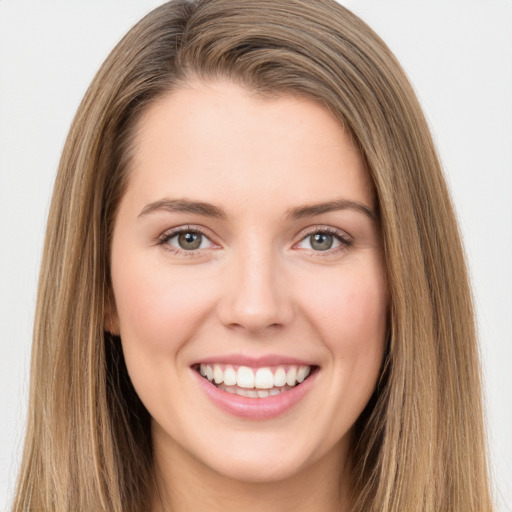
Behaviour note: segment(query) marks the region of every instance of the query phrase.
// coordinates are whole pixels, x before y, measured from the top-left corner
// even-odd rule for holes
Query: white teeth
[[[237,385],[242,388],[247,388],[249,389],[254,388],[255,380],[254,372],[249,367],[239,366],[237,373]]]
[[[303,382],[310,372],[310,367],[306,366],[301,366],[297,374],[296,378],[299,383]]]
[[[235,393],[241,396],[252,398],[258,398],[258,394],[256,390],[252,389],[234,388],[235,389]]]
[[[222,383],[224,379],[224,375],[219,365],[214,365],[213,370],[213,378],[216,384],[218,384]]]
[[[287,372],[283,366],[276,367],[263,367],[256,369],[245,366],[239,366],[237,370],[231,365],[211,364],[199,364],[199,373],[218,386],[224,384],[223,388],[232,387],[240,388],[248,390],[273,390],[287,386],[289,389],[304,381],[311,372],[311,367],[306,365],[298,366],[289,366]]]
[[[255,387],[262,389],[269,389],[274,387],[274,377],[270,368],[261,368],[257,370],[255,378]]]
[[[297,372],[296,368],[292,366],[288,371],[286,375],[286,382],[289,386],[293,386],[295,385]]]
[[[229,386],[231,386],[236,385],[237,380],[235,371],[231,366],[227,366],[225,370],[224,371],[224,383]]]
[[[279,387],[283,386],[287,383],[286,380],[286,373],[283,367],[279,367],[276,371],[274,375],[274,386]]]
[[[274,396],[279,394],[290,389],[287,385],[281,388],[273,388],[269,390],[252,390],[241,388],[234,386],[226,386],[223,384],[219,384],[219,389],[232,394],[236,394],[240,396],[254,398],[266,398],[269,396]]]

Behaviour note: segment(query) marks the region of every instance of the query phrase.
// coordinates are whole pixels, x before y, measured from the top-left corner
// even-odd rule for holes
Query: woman
[[[479,374],[470,295],[454,216],[425,120],[403,72],[385,45],[364,23],[334,2],[277,1],[170,2],[152,12],[129,32],[100,69],[77,114],[63,154],[50,214],[37,309],[28,433],[15,510],[194,510],[198,508],[300,510],[491,510],[481,419]]]

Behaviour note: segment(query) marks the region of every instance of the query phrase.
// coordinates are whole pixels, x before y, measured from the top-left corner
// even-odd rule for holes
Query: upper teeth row
[[[274,387],[293,386],[304,381],[311,371],[311,366],[289,366],[287,370],[281,366],[272,368],[268,367],[263,367],[256,369],[244,366],[239,366],[236,370],[232,365],[204,364],[200,364],[200,373],[210,381],[219,384],[223,383],[228,386],[236,386],[249,389],[253,388],[264,389],[270,389]]]

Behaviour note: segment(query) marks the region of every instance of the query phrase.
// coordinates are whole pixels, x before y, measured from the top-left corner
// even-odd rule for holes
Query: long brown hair
[[[482,420],[480,374],[470,291],[457,224],[427,124],[406,76],[385,43],[362,21],[333,0],[196,0],[177,0],[160,6],[138,23],[113,50],[96,76],[78,110],[64,149],[53,194],[40,279],[34,334],[28,425],[21,472],[13,511],[138,511],[144,508],[151,484],[152,454],[149,417],[129,382],[119,342],[105,330],[110,297],[109,248],[116,208],[125,186],[135,127],[142,112],[160,96],[193,80],[229,79],[263,95],[300,94],[320,103],[339,119],[358,144],[374,184],[379,211],[391,299],[389,340],[381,377],[371,401],[354,427],[354,511],[405,512],[477,512],[491,511]]]

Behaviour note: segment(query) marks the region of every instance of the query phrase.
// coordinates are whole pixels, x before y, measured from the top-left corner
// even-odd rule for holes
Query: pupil
[[[194,250],[199,248],[201,244],[202,239],[202,235],[198,233],[190,232],[181,233],[178,237],[178,242],[181,248],[187,250]]]
[[[319,251],[323,251],[327,250],[331,248],[333,244],[333,236],[329,234],[325,233],[317,233],[312,235],[310,241],[312,248]]]

